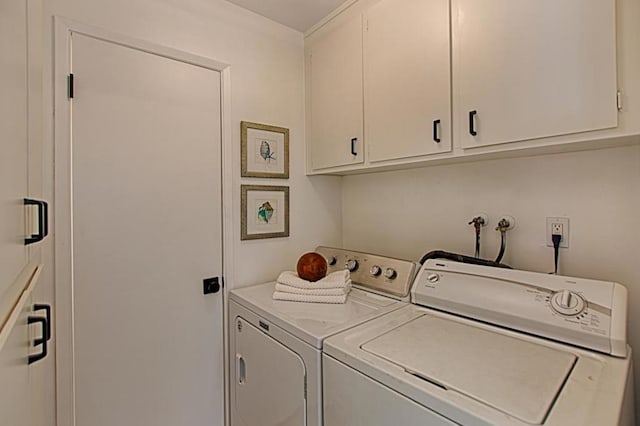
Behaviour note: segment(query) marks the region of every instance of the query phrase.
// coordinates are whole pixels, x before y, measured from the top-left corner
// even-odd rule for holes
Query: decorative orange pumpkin
[[[302,255],[297,262],[297,272],[300,278],[313,282],[320,280],[326,276],[328,267],[327,262],[321,254],[314,252],[309,252]]]

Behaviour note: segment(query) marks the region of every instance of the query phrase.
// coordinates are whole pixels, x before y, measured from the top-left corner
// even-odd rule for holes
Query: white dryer
[[[626,342],[627,293],[624,287],[616,283],[478,266],[430,259],[421,270],[411,291],[413,304],[331,337],[325,342],[323,360],[324,424],[330,426],[507,425],[634,425],[634,394],[631,351]]]
[[[413,262],[340,249],[318,247],[316,251],[327,258],[330,272],[345,268],[350,269],[353,288],[345,304],[323,304],[272,300],[275,282],[230,291],[229,311],[231,372],[230,377],[230,417],[232,426],[322,426],[322,373],[321,356],[324,338],[408,305],[410,297],[409,292],[419,265]]]

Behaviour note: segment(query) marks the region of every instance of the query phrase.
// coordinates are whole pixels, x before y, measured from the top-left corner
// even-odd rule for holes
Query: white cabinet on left
[[[0,332],[0,339],[6,340],[0,350],[0,411],[4,420],[15,426],[30,426],[29,407],[29,370],[27,362],[29,345],[28,309],[28,304],[15,312],[15,326],[3,328],[4,333]]]
[[[33,291],[41,271],[40,242],[48,232],[47,205],[39,199],[42,193],[42,75],[43,25],[41,0],[0,0],[0,148],[0,424],[15,426],[43,426],[52,423],[51,409],[54,403],[53,356],[43,356],[49,345],[50,333],[51,308],[33,304],[49,301],[48,292],[41,284],[35,295]]]
[[[40,400],[42,365],[49,364],[45,361],[50,357],[48,349],[51,336],[51,311],[49,305],[34,304],[33,288],[36,284],[41,270],[41,265],[27,278],[28,286],[21,294],[16,305],[0,328],[0,411],[3,424],[14,426],[42,426],[42,422]]]
[[[39,200],[24,201],[31,197],[38,197],[41,193],[41,171],[42,87],[42,61],[41,57],[42,39],[41,4],[39,0],[0,0],[0,76],[0,142],[0,258],[2,262],[0,268],[0,325],[5,318],[26,284],[16,285],[16,281],[28,266],[33,272],[34,266],[28,263],[39,260],[38,249],[31,250],[28,244],[38,242],[47,233],[46,212],[47,204]]]
[[[0,167],[0,257],[2,261],[0,269],[0,300],[12,285],[28,262],[28,249],[24,243],[26,224],[23,199],[28,193],[28,179],[27,86],[27,32],[26,11],[27,6],[26,1],[0,0],[0,76],[0,128],[0,138],[1,144]],[[0,322],[7,313],[0,312]]]

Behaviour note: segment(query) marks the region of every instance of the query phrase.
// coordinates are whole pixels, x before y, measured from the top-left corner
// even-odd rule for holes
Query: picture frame
[[[289,186],[251,185],[241,185],[241,240],[250,240],[287,237],[289,236]]]
[[[241,121],[241,177],[274,178],[289,179],[289,129],[275,126],[245,121]]]

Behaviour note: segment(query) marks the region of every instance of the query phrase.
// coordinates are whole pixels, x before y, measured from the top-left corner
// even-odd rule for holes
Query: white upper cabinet
[[[357,0],[328,17],[306,36],[307,120],[308,172],[337,174],[390,169],[501,156],[508,151],[515,154],[561,152],[638,141],[640,136],[640,109],[636,101],[640,95],[640,64],[638,54],[640,8],[635,0],[420,0]],[[355,153],[350,153],[352,139]]]
[[[382,0],[368,9],[365,16],[364,47],[364,74],[365,136],[369,162],[399,159],[451,151],[450,52],[449,0]]]
[[[453,101],[456,136],[463,148],[491,145],[617,127],[617,108],[615,0],[540,0],[536,1],[492,0],[452,0]]]
[[[310,164],[312,170],[362,163],[364,156],[363,123],[362,46],[362,15],[357,15],[319,37],[309,51],[307,74],[309,81],[307,94],[310,98],[309,109],[308,132],[310,151]]]

